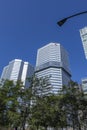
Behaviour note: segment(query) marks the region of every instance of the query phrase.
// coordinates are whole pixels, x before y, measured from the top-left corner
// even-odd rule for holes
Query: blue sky
[[[35,66],[36,60],[37,49],[51,42],[56,42],[62,44],[69,54],[70,66],[72,74],[72,79],[75,81],[80,82],[82,78],[87,77],[87,61],[84,54],[82,44],[80,37],[79,30],[80,29],[86,26],[87,26],[87,14],[84,14],[73,18],[68,20],[62,27],[60,27],[55,23],[61,19],[68,16],[87,10],[87,0],[36,0],[0,0],[0,75],[2,72],[3,67],[7,65],[10,61],[16,58],[22,59],[22,60],[30,62],[33,66]]]

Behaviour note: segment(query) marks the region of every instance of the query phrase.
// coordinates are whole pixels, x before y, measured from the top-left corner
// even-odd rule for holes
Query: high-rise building
[[[87,59],[87,27],[83,27],[85,28],[80,29],[80,34],[81,38],[84,51],[86,59]]]
[[[38,48],[37,55],[36,64],[35,73],[39,78],[42,77],[49,77],[49,79],[50,85],[48,87],[50,88],[48,92],[48,88],[47,90],[47,93],[58,93],[58,91],[60,91],[63,85],[67,85],[71,79],[71,73],[69,67],[69,63],[68,54],[67,52],[60,44],[56,43],[50,43],[48,44],[43,47],[39,49]]]
[[[25,62],[19,59],[14,59],[16,60],[11,60],[13,61],[9,62],[9,65],[5,66],[2,73],[1,78],[2,79],[7,80],[5,79],[12,80],[15,82],[18,80],[21,80],[22,81],[24,86],[28,87],[28,80],[27,82],[26,78],[31,76],[34,72],[34,68],[31,66],[33,65],[31,65],[27,62]]]
[[[85,92],[83,93],[87,95],[87,78],[83,78],[82,81],[82,91]]]

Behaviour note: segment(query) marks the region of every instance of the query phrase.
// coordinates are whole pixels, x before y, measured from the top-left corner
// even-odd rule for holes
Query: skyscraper
[[[16,60],[11,60],[13,61],[9,62],[9,65],[5,66],[2,73],[1,78],[2,79],[3,79],[7,80],[5,79],[12,80],[15,82],[18,80],[20,80],[24,83],[22,84],[27,87],[28,86],[26,78],[31,76],[33,74],[34,70],[34,68],[27,62],[25,62],[19,59],[14,59]]]
[[[82,89],[85,95],[86,93],[87,95],[87,78],[83,78],[82,81]]]
[[[85,56],[87,60],[87,27],[83,27],[85,28],[80,29],[80,34],[82,42],[85,55]]]
[[[71,75],[69,67],[68,54],[67,52],[60,44],[56,43],[50,43],[45,46],[39,49],[38,48],[37,55],[36,63],[35,74],[39,77],[49,77],[50,87],[49,85],[50,91],[48,92],[48,89],[47,92],[48,93],[59,93],[57,92],[60,91],[63,85],[67,85],[68,83],[71,79]]]

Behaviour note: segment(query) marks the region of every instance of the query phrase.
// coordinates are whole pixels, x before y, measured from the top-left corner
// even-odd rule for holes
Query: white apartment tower
[[[87,78],[83,78],[82,81],[82,89],[85,95],[86,94],[87,96]]]
[[[39,77],[49,77],[50,87],[50,92],[46,92],[49,93],[58,93],[58,91],[60,91],[63,85],[67,85],[71,79],[71,75],[69,67],[68,54],[67,52],[60,44],[56,43],[50,43],[48,44],[43,47],[39,49],[38,48],[37,55],[36,63],[35,74]]]
[[[34,68],[27,62],[25,62],[19,59],[14,59],[16,60],[11,60],[13,61],[9,62],[9,65],[5,66],[2,73],[1,78],[2,79],[7,80],[5,79],[12,80],[15,82],[18,80],[21,80],[22,81],[24,86],[28,87],[28,83],[26,79],[26,78],[31,76],[34,72]]]
[[[84,51],[86,59],[87,59],[87,27],[83,27],[85,28],[80,29],[80,34],[81,38]]]

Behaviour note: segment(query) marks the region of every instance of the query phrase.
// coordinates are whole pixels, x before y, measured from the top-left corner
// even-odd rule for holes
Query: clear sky
[[[72,74],[72,79],[75,81],[80,82],[82,78],[87,77],[87,61],[85,57],[80,36],[79,29],[83,28],[83,27],[87,26],[87,14],[83,14],[81,15],[68,20],[62,27],[60,27],[55,23],[61,19],[68,16],[87,10],[87,0],[0,0],[0,75],[1,75],[3,67],[7,65],[10,61],[17,58],[22,60],[27,61],[34,66],[35,66],[36,60],[37,49],[51,42],[61,43],[63,47],[67,50],[69,54],[70,66]]]

